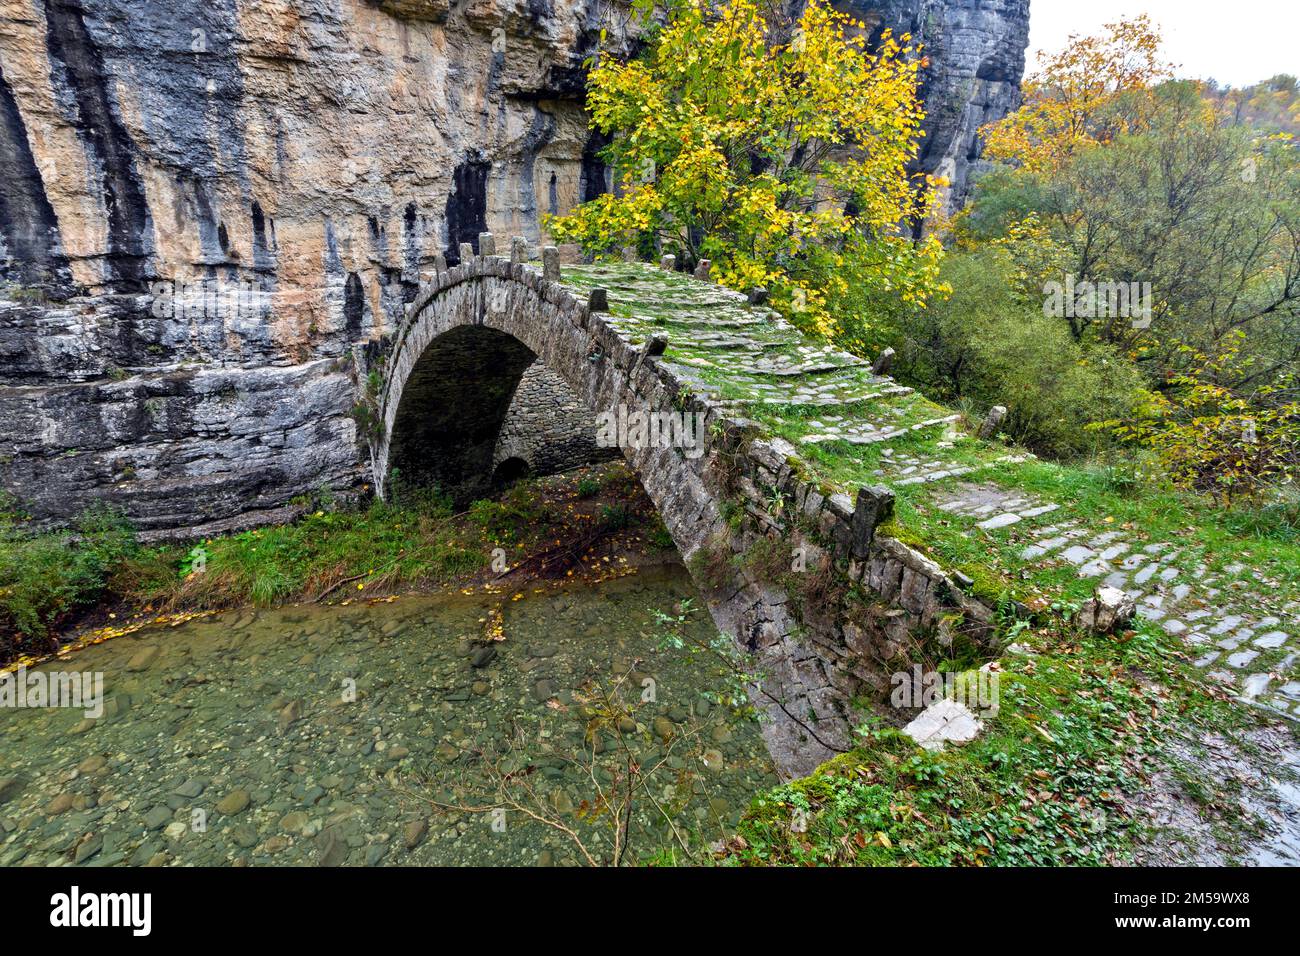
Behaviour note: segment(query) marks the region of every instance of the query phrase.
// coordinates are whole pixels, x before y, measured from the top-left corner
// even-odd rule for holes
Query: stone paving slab
[[[1300,719],[1300,683],[1290,671],[1300,652],[1300,603],[1269,613],[1253,593],[1232,586],[1243,568],[1231,566],[1216,574],[1185,557],[1178,542],[1144,542],[1132,533],[1067,515],[1058,502],[970,479],[999,463],[1025,460],[1012,454],[973,463],[958,463],[949,451],[959,439],[957,415],[935,414],[936,406],[920,406],[918,396],[885,375],[875,375],[860,358],[808,340],[777,312],[748,304],[745,296],[708,282],[680,283],[643,264],[618,263],[565,269],[564,282],[581,290],[605,287],[614,312],[610,324],[635,343],[665,333],[670,343],[664,359],[684,381],[743,416],[752,407],[765,406],[763,418],[782,422],[805,447],[837,440],[878,450],[873,476],[885,485],[933,487],[936,505],[980,533],[1028,535],[1020,559],[1033,565],[1072,565],[1080,577],[1119,588],[1134,598],[1141,614],[1184,640],[1203,669],[1236,688],[1243,700]],[[814,409],[816,413],[799,418],[786,416],[782,407]]]
[[[1241,565],[1230,565],[1217,575],[1202,565],[1180,560],[1184,548],[1175,542],[1141,542],[1125,529],[1098,530],[1077,519],[1052,521],[1060,506],[1036,496],[996,485],[965,482],[945,490],[935,502],[942,511],[971,519],[976,527],[990,532],[1016,525],[1021,531],[1028,527],[1033,541],[1020,552],[1021,559],[1041,565],[1049,562],[1073,565],[1080,577],[1102,579],[1098,582],[1123,590],[1137,602],[1138,613],[1185,641],[1196,657],[1195,664],[1237,690],[1242,700],[1300,720],[1300,685],[1291,674],[1291,667],[1300,657],[1300,608],[1292,601],[1287,615],[1264,612],[1255,593],[1235,593],[1225,579],[1246,570]]]

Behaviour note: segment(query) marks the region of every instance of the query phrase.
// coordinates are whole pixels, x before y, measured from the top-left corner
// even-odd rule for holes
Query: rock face
[[[925,135],[916,166],[919,170],[946,177],[951,184],[945,203],[948,209],[960,207],[969,190],[971,172],[977,168],[982,145],[978,133],[980,126],[1001,118],[1018,107],[1028,41],[1030,0],[841,0],[834,5],[867,23],[875,36],[888,27],[896,36],[906,33],[923,46],[930,64],[922,73],[922,90],[926,107]]]
[[[332,0],[13,0],[0,7],[0,484],[43,522],[65,523],[95,497],[115,502],[146,530],[227,521],[326,488],[341,492],[366,483],[351,348],[394,327],[440,253],[452,266],[482,231],[540,239],[540,213],[564,211],[611,186],[582,108],[583,65],[602,29],[626,46],[625,17],[589,0]],[[976,148],[973,128],[1012,104],[1023,53],[1027,0],[900,0],[852,8],[875,22],[911,30],[928,44],[931,130],[920,165],[963,178]]]
[[[0,478],[34,516],[60,523],[99,496],[121,505],[144,528],[199,524],[277,505],[325,486],[339,490],[364,482],[349,351],[354,343],[392,326],[441,252],[450,262],[486,228],[538,238],[540,213],[562,211],[608,186],[582,111],[582,62],[603,25],[595,5],[562,0],[522,4],[292,0],[177,0],[51,0],[5,4],[0,18],[0,290],[0,410]]]

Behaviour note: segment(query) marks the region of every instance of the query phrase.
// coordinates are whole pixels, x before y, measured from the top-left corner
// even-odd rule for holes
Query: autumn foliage
[[[1146,15],[1106,25],[1104,34],[1085,37],[1072,35],[1063,52],[1042,58],[1040,69],[1023,83],[1024,106],[986,129],[986,155],[991,159],[1012,162],[1031,172],[1054,172],[1087,147],[1112,140],[1118,134],[1138,131],[1142,126],[1142,111],[1116,109],[1125,95],[1144,94],[1154,83],[1171,75],[1171,66],[1160,58],[1161,37]]]
[[[1248,381],[1253,359],[1240,349],[1245,335],[1239,331],[1229,337],[1218,354],[1208,355],[1185,347],[1190,368],[1168,377],[1163,389],[1149,395],[1149,403],[1133,420],[1101,422],[1098,427],[1113,431],[1121,437],[1153,449],[1174,481],[1230,500],[1254,494],[1264,488],[1293,482],[1300,474],[1300,387],[1291,373],[1252,387],[1224,383]]]
[[[908,39],[887,34],[869,49],[864,26],[818,2],[810,2],[797,22],[783,23],[748,0],[732,0],[722,5],[683,0],[638,58],[624,62],[602,53],[590,73],[588,99],[593,125],[613,138],[604,155],[620,177],[615,190],[546,223],[554,239],[579,243],[591,253],[610,254],[630,245],[647,255],[672,252],[685,267],[707,258],[718,281],[733,288],[767,287],[773,303],[811,330],[852,340],[855,319],[838,306],[844,298],[865,293],[921,305],[933,294],[940,246],[934,238],[917,243],[900,230],[900,224],[931,212],[936,184],[911,177],[906,168],[916,151],[923,115],[916,91],[921,58]]]

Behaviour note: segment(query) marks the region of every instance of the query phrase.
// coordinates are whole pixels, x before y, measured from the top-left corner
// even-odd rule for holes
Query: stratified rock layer
[[[11,301],[0,302],[0,466],[4,485],[38,518],[65,522],[96,496],[120,503],[143,528],[198,524],[277,505],[325,485],[339,490],[364,481],[352,412],[357,397],[347,356],[352,344],[392,326],[440,253],[455,264],[460,246],[488,228],[538,239],[540,213],[561,211],[608,186],[582,111],[582,63],[602,25],[594,5],[560,2],[519,4],[402,2],[51,0],[0,6],[0,271]]]
[[[1028,39],[1030,0],[842,0],[834,5],[866,22],[875,35],[888,28],[896,35],[908,34],[923,47],[930,63],[921,76],[927,114],[924,138],[916,168],[950,180],[946,203],[949,209],[961,206],[969,190],[971,173],[978,167],[981,148],[980,127],[1004,116],[1018,107]]]

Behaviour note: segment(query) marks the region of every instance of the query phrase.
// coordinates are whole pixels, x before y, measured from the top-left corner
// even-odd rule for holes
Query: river
[[[664,646],[661,613],[676,618],[700,603],[683,569],[669,565],[588,585],[534,584],[500,593],[472,590],[352,604],[230,611],[106,641],[37,669],[104,675],[104,711],[97,719],[72,708],[0,708],[0,865],[558,865],[611,861],[623,845],[625,862],[687,858],[685,852],[726,836],[755,792],[778,782],[756,722],[741,709],[726,705],[730,674],[722,660],[697,649],[717,634],[704,611],[695,611],[675,628],[681,647]]]

